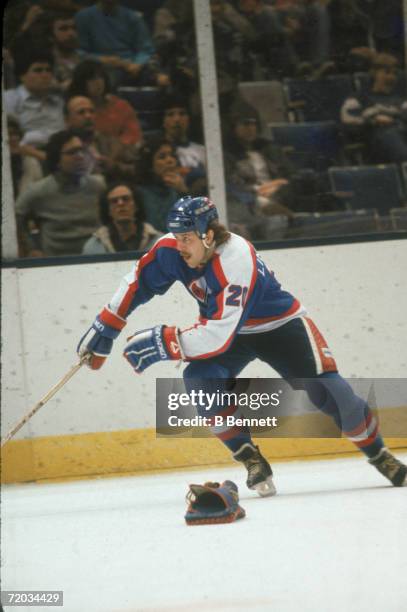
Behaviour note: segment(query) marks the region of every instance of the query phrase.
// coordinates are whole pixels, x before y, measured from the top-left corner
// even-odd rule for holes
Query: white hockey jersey
[[[141,258],[133,271],[125,277],[110,303],[109,308],[123,318],[127,317],[134,309],[150,300],[153,296],[164,294],[175,281],[180,281],[198,302],[200,314],[198,322],[180,331],[179,337],[186,360],[203,359],[212,357],[227,350],[236,334],[262,333],[280,326],[289,320],[305,314],[304,307],[289,293],[282,290],[273,273],[268,270],[250,242],[232,233],[230,239],[216,249],[214,255],[206,265],[198,269],[189,268],[176,249],[176,238],[171,234],[167,234],[156,243],[152,249]]]

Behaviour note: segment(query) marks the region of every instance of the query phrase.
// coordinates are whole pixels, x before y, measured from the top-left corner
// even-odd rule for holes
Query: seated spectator
[[[281,150],[266,139],[259,137],[259,119],[256,111],[248,106],[242,105],[231,116],[231,130],[225,144],[225,155],[226,175],[230,182],[243,191],[252,194],[251,205],[270,213],[274,211],[290,216],[290,212],[287,208],[287,188],[281,189],[288,185],[292,170],[291,166]]]
[[[193,29],[194,25],[193,5],[191,0],[165,0],[159,8],[155,12],[154,16],[153,39],[158,50],[163,45],[173,41],[188,30]]]
[[[65,115],[65,124],[67,129],[72,130],[79,136],[84,146],[84,154],[85,162],[88,173],[93,174],[103,174],[111,165],[109,156],[105,156],[101,153],[95,128],[95,110],[93,102],[87,97],[78,95],[67,98],[64,109]],[[110,147],[106,147],[110,153]]]
[[[238,4],[238,8],[252,25],[256,33],[256,37],[250,46],[251,50],[255,55],[258,63],[257,70],[260,74],[256,80],[268,80],[274,78],[279,78],[292,73],[293,69],[292,63],[293,59],[293,54],[289,46],[284,29],[280,21],[279,16],[276,10],[270,6],[266,5],[263,0],[239,0]]]
[[[154,19],[153,39],[159,56],[160,64],[169,77],[173,90],[189,98],[199,96],[198,90],[199,84],[197,64],[195,30],[192,0],[165,0],[161,7],[155,12]]]
[[[99,176],[89,176],[86,172],[83,143],[73,131],[68,130],[55,133],[50,139],[46,149],[46,161],[50,174],[32,185],[16,200],[16,211],[20,248],[23,255],[30,256],[52,256],[80,254],[86,241],[99,225],[98,210],[98,197],[105,187],[103,178]],[[39,230],[39,244],[35,243],[29,232],[29,220],[34,221]]]
[[[289,220],[294,216],[292,210],[295,206],[292,186],[289,181],[293,170],[280,149],[268,141],[259,137],[259,120],[256,111],[247,105],[240,105],[233,113],[230,118],[231,124],[230,131],[225,140],[224,153],[225,173],[228,195],[229,222],[234,224],[245,225],[253,239],[265,239],[272,224],[287,226]],[[279,217],[270,222],[269,216]]]
[[[276,11],[285,34],[285,51],[287,55],[286,66],[291,71],[284,76],[309,76],[313,78],[318,78],[327,71],[333,69],[333,64],[329,61],[330,41],[330,16],[324,2],[317,0],[301,0],[300,2],[280,3],[275,4]]]
[[[305,8],[304,23],[304,39],[303,44],[300,48],[301,57],[308,61],[314,66],[319,66],[329,60],[330,46],[330,34],[331,28],[330,15],[327,8],[326,3],[319,0],[303,0],[303,4]]]
[[[137,153],[136,145],[124,145],[118,139],[108,135],[99,133],[95,128],[95,110],[93,102],[89,98],[82,96],[73,96],[66,101],[65,108],[65,115],[66,127],[74,130],[81,139],[84,145],[86,166],[89,173],[102,173],[111,180],[122,179],[131,179],[135,176]]]
[[[85,60],[76,67],[67,96],[84,96],[91,99],[95,108],[94,121],[97,132],[116,138],[123,144],[133,144],[140,143],[142,139],[142,131],[135,110],[127,101],[116,96],[111,93],[111,88],[107,72],[101,63],[91,60]]]
[[[399,62],[403,62],[405,58],[405,4],[399,0],[389,0],[386,2],[378,2],[368,3],[372,16],[373,25],[374,47],[379,53],[388,53],[397,57]]]
[[[121,251],[142,251],[150,249],[156,241],[162,234],[151,225],[145,222],[145,213],[140,199],[136,194],[135,188],[129,183],[119,183],[110,185],[100,197],[99,204],[99,212],[102,225],[84,245],[83,253],[90,255],[116,252]]]
[[[118,0],[99,0],[101,1],[79,11],[76,15],[76,22],[79,34],[80,47],[84,54],[91,56],[103,63],[109,70],[112,77],[114,86],[126,84],[142,84],[146,77],[148,62],[153,58],[154,50],[148,30],[140,14],[119,4]]]
[[[14,57],[20,55],[23,50],[34,48],[44,48],[44,41],[47,37],[47,18],[46,13],[38,3],[33,4],[27,0],[20,0],[20,2],[9,2],[5,3],[3,35],[3,58],[6,89],[15,88],[19,83],[16,77],[14,67]]]
[[[7,121],[8,135],[8,142],[10,153],[11,169],[13,185],[13,191],[15,199],[20,194],[27,190],[28,187],[43,177],[43,172],[40,162],[34,157],[28,153],[25,147],[21,143],[22,134],[21,129],[17,121],[13,117],[8,117]]]
[[[61,90],[65,91],[69,87],[75,67],[79,64],[82,58],[78,51],[79,47],[79,40],[73,13],[69,12],[56,12],[51,15],[49,20],[50,36],[52,47],[52,51],[54,58],[54,77]]]
[[[398,90],[398,60],[390,54],[380,53],[373,58],[372,73],[372,81],[365,91],[350,97],[344,102],[341,111],[341,121],[349,133],[362,139],[367,147],[367,152],[372,163],[399,163],[407,160],[407,102],[404,95]]]
[[[364,3],[363,8],[361,3],[357,3],[353,0],[330,0],[327,7],[330,14],[331,26],[331,58],[335,62],[338,72],[344,72],[355,71],[348,68],[352,68],[357,57],[353,53],[354,50],[369,47],[369,32],[373,30],[372,18],[369,12],[369,3]],[[362,66],[359,70],[364,70]]]
[[[177,156],[184,175],[185,182],[191,194],[200,193],[207,190],[206,183],[206,158],[205,147],[201,144],[191,141],[189,137],[190,117],[187,102],[179,96],[168,96],[164,103],[164,116],[163,121],[164,135],[165,139],[175,147]]]
[[[31,144],[36,147],[42,147],[47,143],[50,136],[64,127],[63,108],[63,98],[52,91],[52,73],[53,59],[47,52],[32,49],[21,51],[21,55],[15,58],[15,71],[21,81],[21,85],[14,89],[8,90],[4,93],[4,102],[6,113],[15,117],[18,121],[23,132],[22,144]]]
[[[161,137],[149,141],[142,147],[140,160],[142,181],[140,188],[147,221],[161,232],[166,233],[166,223],[168,212],[175,201],[189,192],[184,180],[176,155],[175,149],[171,143]]]
[[[226,0],[210,0],[215,51],[219,98],[219,102],[223,111],[227,111],[233,102],[236,94],[238,81],[253,80],[253,68],[251,59],[247,51],[248,46],[256,40],[256,32],[248,20],[244,17]]]

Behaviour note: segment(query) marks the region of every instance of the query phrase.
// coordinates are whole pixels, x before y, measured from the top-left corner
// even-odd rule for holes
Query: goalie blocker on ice
[[[396,459],[385,447],[375,418],[368,406],[339,374],[335,360],[323,336],[298,300],[282,288],[272,271],[267,268],[251,243],[239,236],[229,232],[219,222],[216,207],[207,197],[185,197],[175,202],[168,216],[168,234],[158,240],[154,247],[140,259],[133,271],[126,276],[109,303],[96,318],[94,323],[79,343],[78,352],[90,355],[90,368],[99,369],[112,349],[113,342],[123,328],[129,315],[156,295],[163,295],[176,280],[180,281],[199,306],[199,318],[196,323],[182,329],[160,324],[133,334],[123,354],[138,375],[155,363],[165,360],[184,360],[187,364],[183,373],[187,391],[212,393],[225,390],[229,380],[237,377],[247,364],[257,358],[267,363],[285,379],[309,379],[304,387],[311,401],[318,409],[332,417],[340,429],[366,456],[370,462],[397,487],[407,483],[407,467]],[[271,468],[258,447],[253,445],[249,428],[235,426],[211,427],[214,434],[248,470],[247,485],[262,495],[275,494]],[[227,407],[219,403],[203,416],[239,414],[238,407]],[[219,389],[219,379],[225,380],[224,389]]]

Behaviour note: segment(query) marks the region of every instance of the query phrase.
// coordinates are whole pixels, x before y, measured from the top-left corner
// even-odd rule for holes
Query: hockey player
[[[282,289],[272,272],[268,270],[251,243],[239,236],[229,232],[219,223],[217,210],[211,201],[204,197],[185,197],[176,202],[169,213],[167,226],[170,233],[159,239],[152,249],[140,259],[134,271],[125,277],[109,304],[100,312],[92,326],[79,343],[78,353],[88,355],[88,365],[93,369],[99,369],[111,351],[114,340],[123,328],[130,313],[155,295],[163,295],[177,279],[198,302],[200,313],[199,322],[183,330],[162,324],[136,333],[125,348],[124,355],[138,374],[160,360],[183,360],[188,363],[183,374],[188,391],[205,387],[205,391],[225,390],[249,362],[257,358],[267,363],[285,379],[307,379],[306,390],[313,404],[333,418],[342,431],[367,457],[369,462],[396,486],[407,485],[407,468],[388,451],[379,432],[376,420],[365,401],[355,395],[349,384],[338,373],[336,363],[323,337],[298,300]],[[262,495],[275,494],[270,465],[253,443],[248,428],[232,427],[211,428],[215,434],[247,469],[247,486]],[[232,414],[236,407],[214,406],[210,414]]]

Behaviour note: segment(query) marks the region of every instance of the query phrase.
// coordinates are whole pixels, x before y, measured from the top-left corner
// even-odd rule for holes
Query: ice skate
[[[270,465],[261,454],[258,447],[253,445],[250,443],[244,443],[237,452],[233,454],[234,459],[243,463],[248,471],[248,475],[246,483],[249,489],[256,490],[260,496],[269,496],[277,494],[272,478],[273,474]]]
[[[377,456],[369,460],[369,463],[375,466],[379,472],[389,479],[392,484],[397,487],[407,486],[407,466],[397,459],[384,447]]]

